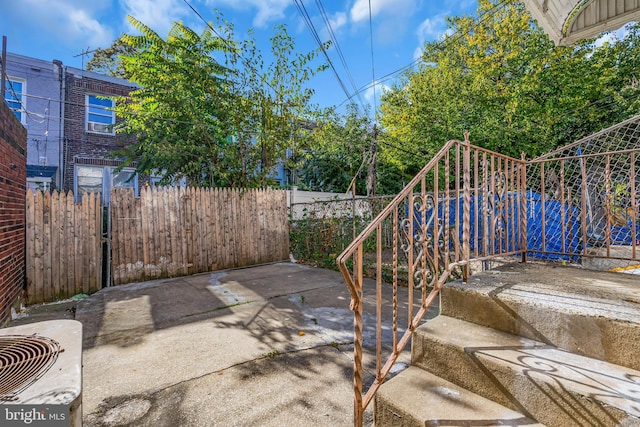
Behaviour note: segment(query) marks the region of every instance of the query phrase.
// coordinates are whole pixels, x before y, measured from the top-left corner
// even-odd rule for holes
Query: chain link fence
[[[290,208],[290,247],[292,255],[297,261],[316,266],[327,268],[336,269],[336,258],[372,220],[390,203],[394,196],[381,196],[377,197],[358,197],[354,199],[341,199],[318,201],[310,203],[293,203]],[[391,224],[385,224],[383,234],[386,247],[390,247],[393,233]]]
[[[536,256],[574,260],[594,257],[603,258],[638,259],[639,232],[640,180],[640,115],[589,136],[531,161],[527,171],[528,206],[527,213],[529,217],[527,235],[528,248]]]

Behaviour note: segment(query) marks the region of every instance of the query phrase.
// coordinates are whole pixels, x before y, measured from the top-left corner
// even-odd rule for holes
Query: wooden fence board
[[[29,190],[26,195],[26,251],[27,299],[30,304],[54,301],[67,298],[79,293],[88,293],[101,288],[102,260],[101,227],[102,223],[101,206],[97,199],[100,195],[84,195],[82,203],[75,203],[73,193],[52,193]]]
[[[58,192],[54,192],[51,196],[51,226],[50,230],[51,234],[51,251],[52,255],[51,262],[51,282],[52,292],[56,299],[60,298],[61,290],[60,269],[61,265],[60,261],[61,257],[61,251],[56,251],[56,248],[60,248],[60,233],[61,229],[60,224],[61,214],[60,216],[59,202],[60,198]]]
[[[66,248],[66,258],[64,262],[66,263],[66,269],[64,277],[66,281],[65,288],[65,294],[71,293],[75,282],[75,278],[74,274],[75,270],[74,243],[74,214],[73,201],[69,195],[72,193],[68,192],[64,200],[65,218],[65,233],[64,237],[66,244],[64,245]]]
[[[34,245],[28,242],[35,242],[35,224],[34,193],[31,191],[27,191],[26,200],[26,209],[25,220],[26,218],[25,231],[26,253],[25,268],[26,280],[28,289],[33,289],[34,285],[33,281],[35,274],[35,262]]]

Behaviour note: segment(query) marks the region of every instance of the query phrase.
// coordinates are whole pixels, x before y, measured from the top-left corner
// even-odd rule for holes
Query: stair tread
[[[492,370],[498,365],[516,372],[520,377],[527,377],[538,385],[544,383],[559,391],[566,391],[619,409],[634,417],[640,417],[640,371],[563,350],[529,339],[513,335],[451,317],[441,315],[418,328],[416,332],[420,337],[418,341],[427,345],[437,342],[460,348],[483,370]],[[414,360],[414,363],[428,369],[430,361]],[[510,391],[517,394],[518,390]]]
[[[445,380],[416,367],[410,367],[400,374],[381,386],[376,399],[376,406],[384,404],[387,411],[386,415],[376,411],[381,416],[388,416],[390,411],[392,419],[377,419],[376,423],[382,425],[408,425],[439,426],[443,425],[522,426],[544,426],[519,413],[457,386]]]
[[[575,267],[528,263],[511,263],[494,270],[478,273],[472,276],[468,284],[457,281],[446,285],[476,293],[480,293],[504,300],[512,300],[525,301],[530,304],[571,313],[595,317],[607,317],[640,325],[640,297],[637,292],[640,282],[636,276],[624,274],[590,270]]]
[[[638,293],[640,282],[635,275],[587,270],[573,267],[535,264],[512,263],[495,270],[479,273],[471,277],[468,285],[458,281],[448,283],[443,287],[441,297],[441,314],[460,319],[539,341],[572,352],[640,370],[640,297]]]

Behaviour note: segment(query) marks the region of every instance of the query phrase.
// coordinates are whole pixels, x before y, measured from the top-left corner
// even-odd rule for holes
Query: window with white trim
[[[104,98],[94,95],[86,95],[86,131],[89,132],[114,135],[113,126],[115,123],[115,112],[112,110],[115,104],[112,99]]]
[[[25,105],[26,80],[9,77],[5,82],[5,101],[9,107],[20,121],[20,122],[25,123]]]

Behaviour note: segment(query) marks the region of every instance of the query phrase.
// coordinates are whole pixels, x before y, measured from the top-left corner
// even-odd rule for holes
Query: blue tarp
[[[548,259],[575,259],[582,251],[580,213],[579,208],[563,205],[558,201],[546,199],[544,203],[544,228],[542,219],[543,203],[541,194],[528,190],[526,194],[527,234],[527,249],[530,256]],[[520,225],[520,200],[521,194],[517,193],[504,197],[501,208],[499,197],[495,195],[492,209],[489,205],[488,217],[479,216],[477,222],[477,241],[475,213],[477,203],[482,211],[484,201],[482,197],[472,197],[470,205],[470,222],[471,250],[483,250],[482,246],[485,223],[488,228],[487,233],[491,237],[491,230],[498,229],[497,225],[501,223],[507,236],[517,235]],[[611,244],[631,245],[631,223],[624,227],[611,226]],[[451,227],[456,225],[456,203],[459,224],[463,222],[463,199],[460,197],[449,201],[449,215],[448,222]],[[587,246],[602,246],[604,231],[587,226]],[[520,239],[509,242],[509,247],[505,247],[504,240],[495,237],[493,252],[511,252],[520,250]],[[426,214],[428,234],[432,234],[433,209],[428,209]],[[445,217],[444,206],[445,202],[441,200],[438,206],[439,223],[443,225]],[[418,228],[421,222],[421,213],[414,212],[414,228]],[[459,241],[462,242],[462,228],[458,232]],[[563,223],[564,221],[564,243],[562,237]],[[640,229],[636,238],[640,238]]]

